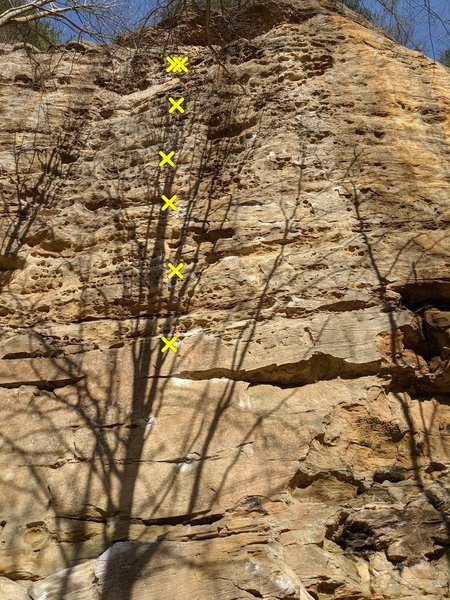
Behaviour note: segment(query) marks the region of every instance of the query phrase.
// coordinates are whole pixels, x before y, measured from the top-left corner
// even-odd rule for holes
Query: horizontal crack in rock
[[[198,380],[206,380],[214,378],[225,378],[236,381],[243,381],[255,384],[268,384],[289,387],[296,387],[318,382],[322,380],[330,380],[339,377],[346,379],[351,379],[379,374],[381,369],[381,359],[358,364],[347,362],[343,359],[323,354],[316,354],[308,360],[299,361],[295,363],[277,364],[272,364],[252,370],[223,368],[219,367],[212,369],[183,372],[176,376]]]

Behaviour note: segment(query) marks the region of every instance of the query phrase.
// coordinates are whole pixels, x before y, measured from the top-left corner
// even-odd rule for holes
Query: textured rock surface
[[[450,334],[450,71],[398,45],[348,11],[338,12],[332,4],[310,0],[276,5],[270,1],[254,12],[244,38],[229,37],[217,51],[226,73],[203,44],[201,25],[155,34],[145,51],[72,44],[47,54],[6,46],[1,49],[0,199],[1,203],[0,474],[0,598],[27,590],[30,599],[274,599],[321,600],[442,599],[448,597]],[[188,54],[190,71],[183,76],[165,74],[165,54]],[[186,114],[168,114],[168,96],[186,97]],[[161,353],[160,335],[179,336],[178,353]],[[168,280],[167,262],[185,262],[183,281]],[[175,151],[176,168],[158,168],[160,150]],[[177,195],[178,211],[161,212],[161,195]]]

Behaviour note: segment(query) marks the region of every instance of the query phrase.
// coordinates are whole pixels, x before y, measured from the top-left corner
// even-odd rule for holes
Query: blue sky
[[[398,0],[398,11],[401,16],[413,24],[413,36],[414,44],[426,54],[434,59],[438,57],[443,50],[450,47],[450,0]],[[366,5],[373,10],[378,12],[386,0],[366,0]]]
[[[443,49],[450,47],[450,38],[449,34],[450,28],[450,0],[396,0],[398,13],[406,20],[414,23],[414,30],[413,35],[415,45],[432,58],[437,58]],[[147,0],[133,0],[128,3],[133,10],[143,15],[147,11],[155,6],[156,2]],[[363,4],[375,12],[382,12],[382,7],[390,4],[394,0],[362,0]],[[446,23],[447,31],[438,18]],[[428,6],[431,11],[426,11]],[[389,17],[385,17],[388,23]]]
[[[364,5],[371,10],[378,13],[382,12],[382,6],[390,5],[394,2],[397,6],[396,10],[405,24],[401,31],[411,31],[413,42],[409,47],[416,47],[435,60],[443,50],[450,47],[450,0],[360,0]],[[157,3],[155,0],[118,0],[124,8],[124,14],[128,26],[130,26],[151,11]],[[393,18],[384,13],[385,23],[393,23]],[[158,0],[160,5],[162,0]]]

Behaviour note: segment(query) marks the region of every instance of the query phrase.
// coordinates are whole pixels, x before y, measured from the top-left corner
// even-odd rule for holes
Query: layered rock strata
[[[450,378],[450,70],[401,46],[350,12],[323,1],[260,2],[240,17],[241,30],[227,29],[210,52],[201,18],[187,26],[152,31],[137,48],[72,43],[44,54],[21,44],[1,48],[0,202],[2,210],[0,268],[0,395],[1,427],[0,599],[198,599],[439,600],[448,597]],[[189,56],[189,74],[167,74],[164,59],[168,53]],[[168,97],[186,97],[186,113],[168,115]],[[178,336],[178,353],[161,353],[161,336]],[[175,151],[175,168],[159,168],[159,150]],[[167,262],[182,263],[185,280],[168,279]],[[177,194],[177,211],[161,211],[161,196]]]

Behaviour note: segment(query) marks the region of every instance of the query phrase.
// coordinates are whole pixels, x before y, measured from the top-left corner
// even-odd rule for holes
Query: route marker
[[[180,271],[180,270],[184,265],[184,263],[178,263],[180,264],[176,267],[170,263],[168,263],[169,268],[171,269],[171,273],[168,276],[169,279],[173,278],[176,274],[180,279],[184,279],[184,277]]]
[[[171,151],[167,156],[164,152],[160,151],[159,153],[163,160],[160,162],[159,166],[161,167],[168,163],[171,167],[175,167],[175,166],[174,162],[170,159],[174,156],[175,152],[176,151]]]
[[[173,113],[176,110],[183,114],[185,111],[181,106],[185,99],[183,98],[182,98],[177,101],[175,100],[171,97],[169,97],[169,100],[172,105],[170,109],[169,108],[169,113]]]
[[[176,73],[179,72],[188,72],[188,68],[184,65],[188,61],[188,57],[174,56],[172,57],[166,57],[166,59],[169,63],[169,66],[166,70],[166,72],[172,72]]]
[[[173,344],[177,341],[177,337],[173,337],[170,341],[168,340],[163,336],[161,338],[162,342],[166,345],[162,348],[161,352],[164,353],[169,349],[173,351],[175,353],[177,352],[177,348]]]
[[[177,196],[175,195],[170,199],[169,199],[164,195],[163,194],[162,199],[165,203],[164,207],[163,205],[162,207],[162,211],[164,211],[168,208],[170,207],[173,211],[176,211],[177,209],[174,203],[177,198]]]

